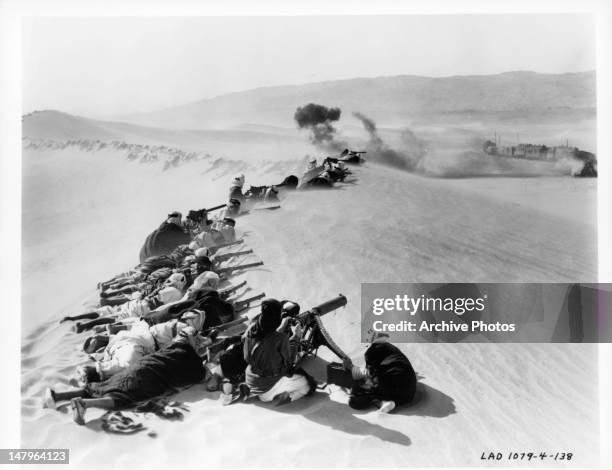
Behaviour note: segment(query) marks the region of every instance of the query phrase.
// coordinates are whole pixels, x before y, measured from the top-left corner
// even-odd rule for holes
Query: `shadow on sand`
[[[361,411],[351,409],[348,405],[331,400],[329,393],[319,392],[309,398],[306,398],[290,404],[278,407],[272,404],[260,402],[256,400],[250,402],[270,410],[288,414],[298,414],[318,424],[353,435],[364,436],[374,436],[384,441],[405,446],[411,445],[411,438],[399,431],[365,421],[357,416],[372,412],[372,409]],[[456,413],[456,409],[452,397],[434,388],[419,382],[414,402],[410,405],[398,408],[392,415],[407,416],[417,416],[441,418]]]
[[[312,396],[283,406],[279,406],[254,400],[249,403],[264,407],[269,410],[293,415],[301,415],[312,422],[349,434],[359,436],[373,436],[385,441],[405,446],[411,445],[411,439],[407,436],[400,432],[377,424],[373,424],[357,417],[355,411],[344,404],[333,401],[327,392],[318,392]]]
[[[413,402],[409,406],[399,407],[393,414],[405,416],[418,416],[438,418],[443,418],[456,413],[456,409],[453,398],[441,391],[419,381]]]
[[[244,406],[259,406],[271,411],[292,415],[300,415],[313,422],[332,429],[356,436],[372,436],[388,442],[408,447],[412,442],[410,437],[397,430],[388,428],[379,424],[371,423],[358,416],[371,413],[375,409],[361,410],[354,410],[346,404],[331,400],[330,394],[325,391],[319,391],[312,396],[283,406],[276,406],[271,403],[265,403],[253,398],[247,401]],[[456,409],[453,398],[443,392],[419,381],[415,398],[411,405],[400,407],[392,412],[391,416],[416,416],[438,418],[443,418],[456,413]],[[219,392],[207,392],[204,383],[164,396],[170,400],[177,401],[186,406],[185,412],[189,412],[189,405],[207,399],[214,401],[219,400]],[[84,427],[97,432],[102,431],[102,416],[89,420]],[[63,403],[56,409],[62,413],[71,413],[69,403]],[[129,412],[135,410],[121,410]]]

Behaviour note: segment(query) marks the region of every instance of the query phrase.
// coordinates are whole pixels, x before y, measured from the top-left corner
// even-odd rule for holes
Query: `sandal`
[[[83,402],[82,398],[73,398],[70,402],[71,407],[73,414],[73,420],[79,425],[85,425],[84,413],[85,415],[85,406]]]

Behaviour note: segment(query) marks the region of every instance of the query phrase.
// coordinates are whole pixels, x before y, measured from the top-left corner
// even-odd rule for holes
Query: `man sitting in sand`
[[[349,401],[349,407],[360,410],[375,406],[381,413],[388,413],[398,406],[412,402],[416,391],[416,375],[407,357],[395,346],[387,342],[388,336],[383,334],[375,335],[372,343],[365,353],[365,368],[359,368],[353,365],[351,360],[347,358],[344,362],[345,368],[351,371],[355,384],[351,390]]]
[[[244,335],[244,358],[247,364],[245,372],[245,382],[239,386],[237,391],[224,390],[226,400],[223,404],[228,404],[239,399],[245,399],[251,396],[256,396],[262,401],[267,402],[276,401],[278,405],[294,401],[305,396],[314,390],[313,386],[304,375],[296,373],[290,374],[294,365],[302,332],[299,323],[291,328],[291,336],[286,334],[291,320],[288,316],[281,320],[282,304],[277,299],[267,298],[262,301],[260,314],[248,328]]]

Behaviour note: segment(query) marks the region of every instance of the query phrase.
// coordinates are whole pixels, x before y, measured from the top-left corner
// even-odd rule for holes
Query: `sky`
[[[433,76],[492,74],[516,70],[556,73],[595,70],[594,18],[587,14],[514,14],[510,15],[283,16],[253,17],[93,17],[86,18],[30,17],[23,19],[22,61],[23,113],[44,109],[53,109],[90,117],[102,117],[149,111],[192,102],[228,93],[266,86],[285,85],[360,77],[391,76],[405,74]]]

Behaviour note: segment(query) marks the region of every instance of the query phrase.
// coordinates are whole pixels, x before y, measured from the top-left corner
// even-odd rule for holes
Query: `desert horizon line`
[[[582,75],[595,74],[596,70],[594,69],[553,73],[551,72],[540,72],[532,70],[520,70],[519,69],[487,74],[463,74],[439,76],[432,76],[413,74],[404,74],[369,76],[361,76],[349,78],[335,79],[280,85],[267,85],[227,92],[212,96],[165,106],[152,108],[148,110],[134,111],[119,114],[113,113],[106,113],[102,114],[97,117],[90,117],[81,113],[68,111],[57,108],[35,108],[22,112],[22,118],[37,112],[53,111],[89,119],[100,120],[113,119],[162,112],[186,106],[199,104],[221,98],[235,95],[263,90],[290,88],[313,85],[320,85],[335,82],[346,82],[362,80],[375,80],[405,78],[436,80],[467,78],[491,77],[514,74],[536,75],[549,76]]]

